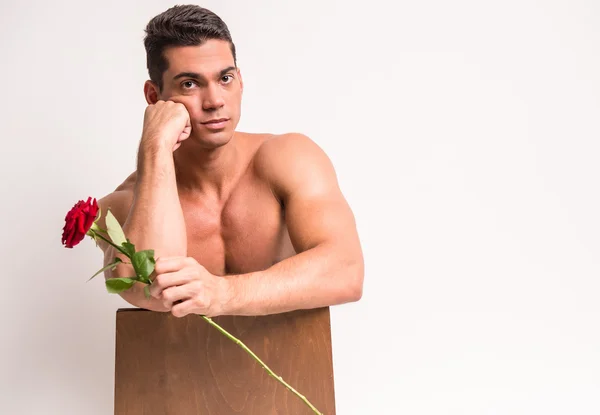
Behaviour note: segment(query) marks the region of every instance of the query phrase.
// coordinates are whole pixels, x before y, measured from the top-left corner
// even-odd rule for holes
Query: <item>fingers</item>
[[[191,133],[191,126],[186,126],[183,130],[179,136],[177,140],[177,144],[179,144],[179,145],[189,137]]]
[[[161,257],[156,260],[155,267],[156,276],[149,288],[151,296],[163,302],[164,306],[170,310],[177,317],[182,317],[188,314],[205,314],[211,310],[215,288],[214,276],[210,273],[192,257]]]
[[[179,256],[181,257],[161,257],[156,260],[154,272],[156,276],[150,286],[150,293],[153,297],[158,298],[164,290],[170,287],[187,284],[195,279],[197,273],[195,267],[201,267],[192,257]]]
[[[176,317],[180,318],[192,313],[193,313],[194,307],[194,302],[191,300],[187,300],[173,306],[171,310],[171,314]]]
[[[159,296],[165,306],[172,309],[172,306],[179,302],[182,302],[191,299],[194,295],[193,290],[190,284],[186,284],[181,286],[176,286],[170,287],[162,291],[161,295]]]
[[[192,275],[186,272],[169,272],[167,273],[158,274],[150,286],[150,295],[157,298],[162,294],[164,290],[176,286],[180,286],[188,283],[193,280]]]
[[[190,265],[190,261],[189,257],[181,256],[177,257],[162,257],[158,258],[155,262],[155,272],[157,275],[171,272],[175,272],[180,270],[184,268],[185,266]]]
[[[197,281],[180,286],[175,286],[165,289],[159,297],[162,301],[164,306],[170,310],[175,317],[182,317],[189,314],[203,313],[209,309],[208,305],[209,303],[207,298],[202,291],[202,285]]]
[[[174,304],[168,304],[171,308],[171,312],[173,316],[178,317],[182,317],[191,314],[206,315],[204,316],[211,317],[217,315],[211,307],[210,302],[206,296],[198,296],[187,298],[182,298],[181,302]]]

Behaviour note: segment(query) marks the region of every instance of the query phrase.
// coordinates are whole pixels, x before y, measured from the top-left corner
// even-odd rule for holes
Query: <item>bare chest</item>
[[[221,275],[252,272],[265,269],[278,262],[294,254],[285,223],[281,206],[272,194],[268,186],[260,182],[249,180],[237,187],[222,206],[211,204],[200,199],[190,202],[181,201],[186,224],[188,244],[188,255],[193,257],[210,272],[216,275]]]

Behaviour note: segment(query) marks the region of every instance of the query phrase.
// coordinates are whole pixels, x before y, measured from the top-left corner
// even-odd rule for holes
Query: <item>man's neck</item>
[[[183,143],[179,150],[174,153],[174,160],[179,190],[189,196],[203,195],[221,201],[227,198],[238,174],[239,160],[240,156],[238,146],[234,136],[228,143],[220,147],[212,149],[205,149],[193,143]]]

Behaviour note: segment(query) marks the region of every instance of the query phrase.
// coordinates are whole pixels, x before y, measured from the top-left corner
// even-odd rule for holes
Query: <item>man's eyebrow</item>
[[[173,81],[182,78],[191,78],[197,80],[201,80],[206,78],[202,75],[198,73],[194,72],[181,72],[173,77]],[[235,70],[236,69],[234,66],[230,66],[220,71],[219,74],[220,77],[231,71]]]
[[[201,79],[205,78],[203,76],[197,73],[193,72],[182,72],[174,76],[173,80],[178,80],[176,79],[184,78]]]

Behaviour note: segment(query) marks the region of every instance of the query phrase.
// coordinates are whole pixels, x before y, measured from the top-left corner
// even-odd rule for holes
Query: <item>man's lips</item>
[[[223,122],[229,120],[226,118],[219,118],[217,119],[213,119],[203,122],[200,123],[204,124],[210,124]]]
[[[228,121],[230,119],[226,118],[220,118],[216,119],[213,119],[200,123],[210,129],[220,129],[224,127]]]

